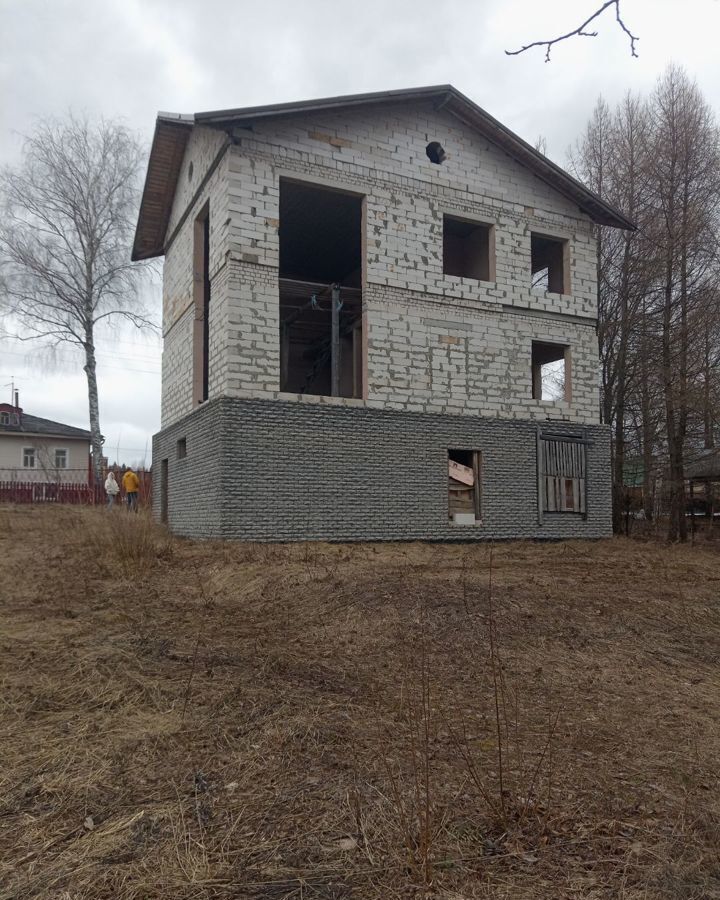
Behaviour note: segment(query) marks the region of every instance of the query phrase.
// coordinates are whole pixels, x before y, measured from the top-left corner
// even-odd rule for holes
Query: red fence
[[[84,483],[52,483],[5,481],[0,481],[0,502],[21,503],[54,503],[91,505],[106,503],[106,497],[104,486],[95,487]],[[152,494],[152,485],[150,472],[137,473],[140,481],[139,499],[140,503],[150,505]],[[116,499],[119,503],[124,497],[124,492]]]
[[[94,488],[87,484],[67,483],[53,483],[0,481],[0,502],[25,503],[48,503],[91,504],[104,502],[105,494],[103,488]]]

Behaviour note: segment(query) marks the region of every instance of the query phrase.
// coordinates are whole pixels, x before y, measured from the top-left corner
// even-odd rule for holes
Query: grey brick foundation
[[[537,523],[536,422],[496,419],[463,415],[429,414],[354,406],[223,398],[210,402],[156,435],[153,441],[154,500],[156,517],[161,513],[160,461],[168,459],[168,523],[172,531],[183,536],[270,541],[305,540],[452,540],[600,538],[611,534],[611,500],[608,428],[602,425],[584,426],[591,442],[587,452],[587,517],[571,513],[545,514],[543,524]],[[447,519],[447,454],[448,448],[481,450],[483,524],[471,526],[453,526]],[[578,425],[551,423],[553,433],[576,432]],[[177,441],[186,438],[187,457],[178,459]]]

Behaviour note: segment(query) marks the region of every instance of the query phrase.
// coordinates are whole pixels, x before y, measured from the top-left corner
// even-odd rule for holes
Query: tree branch
[[[517,50],[505,51],[506,55],[519,55],[534,47],[546,47],[545,62],[549,62],[552,47],[560,42],[576,36],[597,37],[598,32],[585,30],[590,23],[597,18],[609,7],[615,7],[616,20],[621,29],[626,33],[630,40],[630,50],[633,57],[638,57],[635,46],[639,38],[631,33],[622,19],[620,11],[620,0],[608,0],[578,27],[567,33],[548,40],[535,41],[524,46]]]

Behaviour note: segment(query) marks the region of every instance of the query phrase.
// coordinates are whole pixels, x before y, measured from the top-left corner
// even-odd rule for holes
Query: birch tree
[[[16,168],[4,168],[0,174],[0,311],[14,324],[18,339],[73,345],[80,350],[87,382],[89,416],[95,480],[101,479],[102,442],[97,377],[96,332],[111,323],[124,321],[138,327],[150,326],[141,301],[141,287],[146,266],[130,263],[130,251],[139,198],[139,178],[144,152],[135,135],[120,123],[105,120],[93,121],[71,115],[63,120],[49,119],[40,121],[32,134],[25,138],[21,163]]]

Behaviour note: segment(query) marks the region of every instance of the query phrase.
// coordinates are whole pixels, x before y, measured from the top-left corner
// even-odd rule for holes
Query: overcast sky
[[[600,0],[352,0],[251,0],[0,0],[0,162],[12,164],[19,159],[22,133],[31,130],[34,116],[59,115],[71,108],[123,119],[150,141],[156,111],[193,112],[368,91],[451,83],[531,143],[544,136],[549,156],[564,165],[567,149],[579,135],[600,92],[612,103],[628,91],[649,91],[669,61],[680,63],[693,75],[717,112],[720,108],[720,0],[621,0],[627,26],[638,36],[639,59],[631,58],[627,39],[616,26],[612,9],[596,22],[598,39],[577,39],[556,46],[548,65],[540,48],[518,57],[506,57],[504,50],[571,30],[600,5]],[[149,438],[159,428],[160,340],[127,332],[99,338],[100,417],[109,455],[126,462],[150,461]],[[10,397],[8,383],[14,378],[27,412],[88,428],[85,377],[68,359],[52,361],[35,347],[0,342],[0,398]],[[159,317],[159,289],[152,298]]]

